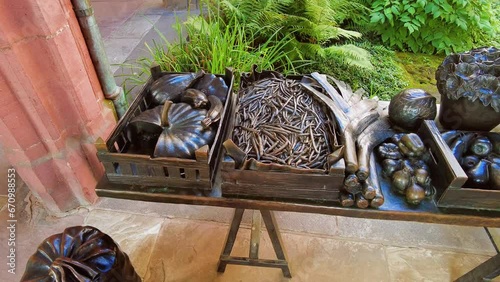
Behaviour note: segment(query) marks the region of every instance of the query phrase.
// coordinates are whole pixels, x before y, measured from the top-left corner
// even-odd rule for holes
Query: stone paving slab
[[[489,258],[488,256],[475,255],[459,253],[445,252],[441,252],[425,249],[387,247],[387,259],[391,276],[391,281],[434,281],[438,282],[445,281],[453,281],[474,268]]]
[[[431,248],[477,254],[488,255],[492,255],[496,253],[490,240],[483,227],[470,227],[413,222],[393,221],[353,218],[343,217],[338,217],[339,236],[346,238],[356,238],[368,242],[375,242],[385,244],[390,246]]]
[[[120,26],[112,33],[110,37],[111,39],[116,38],[123,38],[136,39],[138,44],[147,33],[148,33],[159,19],[160,19],[161,15],[140,15],[136,14],[129,18],[125,23]],[[132,40],[131,40],[130,44],[134,44]]]
[[[280,269],[263,268],[228,265],[225,274],[218,274],[216,270],[218,260],[228,226],[220,224],[189,220],[172,219],[166,221],[160,233],[152,255],[150,265],[144,281],[284,281],[347,281],[346,278],[352,281],[388,281],[388,276],[384,250],[382,245],[360,243],[286,233],[282,233],[293,277],[292,279],[284,279]],[[241,256],[248,256],[250,229],[241,229],[238,235],[232,255]],[[275,258],[268,235],[262,235],[259,256],[263,258]],[[364,265],[365,271],[358,271],[360,265]]]
[[[156,242],[157,236],[164,221],[163,218],[126,213],[111,211],[99,210],[97,209],[90,212],[85,221],[86,225],[94,226],[111,237],[129,257],[137,273],[142,277],[145,275],[149,262],[150,257]]]

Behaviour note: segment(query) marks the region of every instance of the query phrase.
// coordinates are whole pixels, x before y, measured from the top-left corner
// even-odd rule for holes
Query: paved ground
[[[228,266],[225,274],[217,274],[216,266],[232,213],[229,208],[162,204],[102,198],[94,206],[79,210],[63,218],[54,218],[47,215],[26,187],[22,186],[18,195],[19,211],[19,223],[17,231],[17,274],[13,276],[5,271],[5,263],[1,264],[0,281],[19,281],[28,258],[42,240],[50,235],[62,232],[67,227],[77,225],[92,225],[110,235],[129,256],[139,275],[147,282],[170,281],[385,281],[452,281],[495,254],[495,250],[483,228],[360,219],[312,214],[276,212],[278,223],[283,233],[284,245],[287,250],[293,278],[284,280],[279,269],[272,269],[238,266]],[[92,0],[101,27],[110,61],[119,64],[145,55],[143,44],[158,36],[151,28],[153,24],[173,40],[175,34],[170,27],[175,20],[174,12],[161,8],[161,1],[139,0]],[[251,214],[245,212],[243,229],[238,236],[233,255],[245,256],[248,252]],[[274,258],[268,235],[263,235],[260,254],[264,258]],[[1,231],[0,238],[0,257],[5,258],[7,254],[7,232]],[[115,74],[125,73],[130,70],[119,65],[114,65]],[[4,206],[0,213],[0,222],[7,222],[7,211]],[[186,17],[187,12],[177,12],[181,18]],[[500,236],[500,231],[495,228],[496,235]]]
[[[226,208],[162,204],[103,198],[95,205],[63,218],[48,217],[24,186],[20,191],[19,223],[17,227],[17,272],[15,276],[4,271],[0,272],[0,281],[19,281],[28,258],[42,240],[51,235],[62,232],[66,227],[77,225],[91,225],[110,235],[129,256],[139,275],[147,282],[170,281],[359,281],[452,281],[496,253],[483,228],[360,219],[321,215],[284,212],[275,212],[281,230],[293,277],[292,279],[283,279],[281,270],[229,265],[225,274],[218,274],[215,269],[233,211]],[[232,255],[247,256],[249,246],[251,213],[246,212],[243,221],[243,228],[238,235]],[[260,254],[262,258],[275,258],[269,239],[263,232]],[[1,246],[6,246],[8,232],[1,232],[0,237]],[[4,208],[0,213],[0,222],[6,222],[8,211]],[[0,257],[7,257],[7,248],[0,248]]]

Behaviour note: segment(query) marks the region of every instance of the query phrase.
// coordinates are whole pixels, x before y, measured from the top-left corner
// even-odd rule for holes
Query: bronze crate
[[[433,183],[437,190],[438,207],[452,209],[466,209],[483,210],[500,211],[500,190],[489,190],[463,187],[468,178],[465,172],[455,158],[448,146],[442,138],[438,129],[434,121],[424,121],[419,133],[426,146],[430,149],[433,159],[429,165],[432,172],[431,176]]]
[[[220,161],[221,151],[221,143],[226,133],[228,121],[232,108],[234,98],[232,94],[232,87],[235,75],[227,69],[225,75],[216,75],[223,78],[228,87],[227,97],[223,112],[212,147],[206,145],[195,152],[195,159],[187,159],[167,157],[152,158],[148,155],[138,154],[127,152],[130,148],[130,142],[126,139],[125,129],[131,119],[149,108],[151,101],[151,95],[149,88],[154,79],[150,78],[123,117],[122,117],[106,142],[96,142],[97,156],[104,166],[106,175],[110,183],[127,184],[138,184],[146,186],[181,188],[190,189],[194,188],[206,191],[211,191],[214,180],[214,175]],[[162,76],[169,73],[163,72],[158,76]]]
[[[222,160],[221,171],[222,185],[221,183],[222,194],[226,196],[271,199],[291,199],[316,201],[339,202],[340,189],[343,185],[343,181],[345,176],[345,165],[342,159],[330,168],[329,173],[321,174],[284,172],[278,171],[261,171],[241,169],[236,169],[234,160],[225,153]],[[239,99],[234,99],[231,114],[229,121],[227,138],[231,138],[234,127],[236,105]],[[303,76],[287,76],[288,79],[300,80]],[[242,78],[242,87],[245,87],[245,82]]]

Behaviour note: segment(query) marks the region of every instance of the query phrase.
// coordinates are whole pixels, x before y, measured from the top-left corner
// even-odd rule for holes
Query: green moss
[[[401,52],[396,52],[396,60],[403,70],[403,75],[405,80],[408,81],[408,88],[417,88],[422,89],[434,96],[439,100],[440,96],[436,86],[435,73],[439,65],[443,62],[445,55],[434,55],[420,54]]]
[[[399,66],[394,52],[381,45],[376,45],[369,42],[354,43],[369,52],[371,56],[370,61],[374,69],[362,69],[345,63],[339,58],[335,58],[330,60],[318,59],[315,63],[299,70],[303,73],[309,73],[315,71],[331,75],[349,84],[355,90],[362,88],[366,91],[368,96],[377,96],[382,100],[390,100],[396,94],[406,87],[408,83],[403,75],[404,72],[401,66]]]

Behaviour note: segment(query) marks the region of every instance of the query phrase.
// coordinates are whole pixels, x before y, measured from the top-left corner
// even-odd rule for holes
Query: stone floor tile
[[[167,11],[167,10],[164,6],[162,0],[145,0],[143,4],[139,7],[136,13],[136,14],[153,15],[161,15]]]
[[[135,44],[129,40],[131,39],[121,38],[108,38],[104,43],[106,52],[108,57],[108,60],[112,67],[118,68],[117,64],[121,64],[126,60],[129,55],[139,42],[138,40]]]
[[[388,247],[386,249],[391,281],[434,281],[438,282],[447,281],[453,281],[477,266],[488,259],[488,256],[459,253],[447,252],[426,249],[410,248]]]
[[[493,255],[495,251],[483,227],[470,227],[411,222],[397,221],[391,221],[342,217],[337,217],[339,236],[355,240],[361,240],[368,242],[380,243],[391,246],[406,247],[433,248],[437,249],[470,253],[488,255]]]
[[[233,209],[228,208],[204,206],[175,204],[157,203],[108,198],[100,198],[96,204],[96,207],[100,209],[114,210],[127,212],[138,213],[146,215],[156,215],[169,218],[176,217],[190,219],[213,221],[227,223],[231,220],[233,213]]]
[[[137,39],[137,44],[142,39],[145,34],[151,30],[155,23],[160,19],[161,15],[135,15],[130,18],[123,24],[116,28],[112,33],[110,38],[122,38]]]
[[[113,32],[116,28],[116,26],[109,26],[99,25],[99,29],[101,34],[101,37],[104,41],[111,36]]]
[[[153,250],[159,231],[164,220],[163,218],[110,211],[95,209],[85,218],[85,224],[92,226],[97,228],[111,237],[129,257],[137,273],[142,277],[145,275],[150,256]]]
[[[275,212],[276,219],[278,223],[281,230],[287,230],[297,232],[302,232],[307,233],[324,235],[331,236],[337,236],[339,231],[337,224],[337,217],[331,215],[313,214],[307,213],[285,212]]]
[[[131,0],[109,1],[100,1],[92,0],[92,6],[94,10],[96,20],[99,26],[112,26],[110,25],[118,26],[134,14],[139,7],[143,4],[144,0]]]
[[[226,226],[212,223],[182,220],[171,220],[167,219],[163,225],[153,250],[147,272],[144,278],[144,282],[167,281],[212,281],[216,276],[216,267],[218,258],[223,244]]]
[[[500,228],[488,228],[489,233],[491,234],[492,238],[496,244],[497,248],[500,249]]]
[[[151,258],[149,268],[144,281],[275,281],[290,280],[283,278],[281,269],[276,269],[240,266],[228,265],[224,274],[218,274],[216,270],[219,256],[223,246],[228,226],[222,224],[199,221],[175,219],[171,219],[166,221],[160,233]],[[374,244],[366,244],[300,234],[282,233],[284,245],[287,253],[293,277],[290,281],[387,281],[388,277],[383,246]],[[248,256],[250,229],[240,229],[232,254],[236,256]],[[271,259],[276,258],[267,234],[262,233],[259,257]],[[358,271],[360,265],[364,265],[367,271]]]

